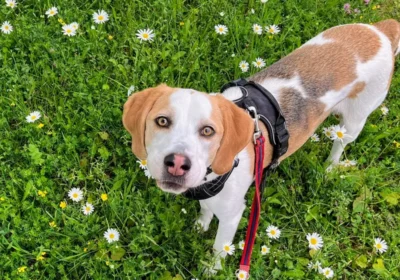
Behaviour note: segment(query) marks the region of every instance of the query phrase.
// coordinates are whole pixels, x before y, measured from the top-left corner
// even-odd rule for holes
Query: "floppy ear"
[[[254,124],[251,118],[246,112],[224,97],[220,95],[211,97],[215,99],[222,115],[222,122],[224,131],[219,148],[213,161],[211,166],[214,173],[219,174],[219,175],[224,174],[231,170],[236,155],[247,146],[248,143],[252,140],[254,129]]]
[[[164,84],[158,86],[153,88],[149,88],[140,92],[131,95],[127,101],[124,105],[122,121],[125,128],[131,134],[132,138],[132,150],[135,156],[140,159],[147,159],[147,154],[145,146],[145,129],[146,119],[148,114],[156,101],[163,93],[171,91],[171,88],[170,88]]]

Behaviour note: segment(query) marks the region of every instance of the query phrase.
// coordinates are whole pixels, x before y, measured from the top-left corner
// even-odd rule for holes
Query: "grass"
[[[198,203],[164,193],[145,177],[131,152],[130,137],[121,124],[122,106],[126,100],[128,88],[133,84],[137,91],[164,82],[171,86],[188,87],[207,92],[217,92],[225,82],[257,72],[252,66],[249,73],[241,73],[238,65],[241,60],[253,61],[260,56],[270,65],[325,29],[340,24],[356,22],[369,23],[392,17],[399,19],[400,1],[373,1],[367,6],[360,0],[350,2],[353,8],[359,8],[362,13],[348,15],[343,12],[344,1],[334,0],[319,1],[271,0],[264,4],[259,1],[181,1],[108,0],[78,1],[46,1],[24,0],[13,10],[0,3],[0,22],[9,21],[15,29],[10,35],[0,34],[0,279],[204,279],[203,270],[212,264],[212,247],[218,222],[213,221],[209,232],[199,233],[192,227],[200,209]],[[252,262],[252,279],[323,279],[321,275],[306,268],[309,261],[318,261],[334,270],[336,279],[398,279],[400,275],[400,230],[399,200],[400,150],[394,141],[400,142],[400,72],[397,66],[388,98],[384,102],[390,111],[385,117],[378,110],[372,114],[357,141],[346,149],[347,157],[358,161],[357,168],[339,169],[327,174],[325,160],[333,144],[318,131],[322,141],[308,144],[281,164],[277,172],[271,176],[264,197],[262,217]],[[224,268],[214,279],[234,279],[241,253],[237,252],[224,261]],[[321,233],[325,246],[317,253],[308,251],[305,235],[311,232]],[[262,25],[277,24],[283,30],[274,36],[252,34],[251,27],[255,22]],[[62,36],[59,18],[68,23],[75,21],[81,25],[75,37]],[[152,28],[156,35],[154,42],[140,42],[135,35],[138,29]],[[372,248],[374,236],[388,241],[389,251],[379,256]],[[101,8],[109,13],[111,19],[103,25],[93,24],[92,13]],[[66,197],[72,186],[84,190],[84,200],[76,204]],[[281,239],[271,242],[264,231],[272,223],[282,230]],[[103,236],[108,227],[117,229],[121,236],[118,242],[109,244]],[[249,208],[242,218],[234,242],[244,239]],[[80,205],[87,201],[92,202],[95,208],[93,215],[83,216]],[[25,116],[37,109],[43,117],[34,123],[26,123]],[[214,31],[215,24],[226,24],[230,30],[226,36],[218,36]],[[45,13],[54,4],[60,13],[52,18],[44,17]],[[265,244],[271,247],[271,253],[265,256],[260,255],[260,247]],[[67,208],[60,208],[61,201],[67,201]],[[338,122],[332,116],[326,125]],[[105,192],[109,200],[103,201],[100,196]],[[253,191],[247,197],[250,206]]]

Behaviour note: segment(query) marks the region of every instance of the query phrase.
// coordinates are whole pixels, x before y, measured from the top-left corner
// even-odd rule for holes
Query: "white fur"
[[[334,39],[324,38],[323,33],[321,33],[315,37],[311,39],[301,46],[302,47],[310,45],[321,45],[328,44],[334,42]]]

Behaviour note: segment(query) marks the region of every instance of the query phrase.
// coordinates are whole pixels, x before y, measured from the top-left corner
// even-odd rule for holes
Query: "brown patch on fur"
[[[356,69],[357,60],[366,61],[374,56],[378,51],[381,44],[378,35],[367,27],[360,25],[345,25],[332,28],[323,33],[325,38],[333,41],[322,45],[306,45],[301,47],[272,65],[268,68],[254,75],[249,79],[261,83],[268,78],[290,79],[296,75],[299,75],[302,85],[310,98],[318,98],[324,95],[327,91],[332,90],[338,91],[353,81],[357,78]]]
[[[364,82],[357,82],[353,87],[351,91],[348,96],[348,98],[354,99],[357,98],[359,93],[363,91],[366,85],[366,83]]]
[[[393,53],[395,53],[398,47],[400,39],[400,23],[393,19],[388,19],[374,24],[375,28],[376,27],[388,37],[391,42]]]
[[[328,39],[332,39],[339,43],[343,46],[353,51],[362,62],[366,62],[375,56],[378,52],[381,45],[380,39],[378,35],[373,31],[367,27],[362,25],[354,24],[344,25],[335,27],[327,30],[323,33],[323,37]]]
[[[221,119],[223,128],[223,133],[219,148],[213,161],[211,166],[213,171],[217,174],[223,174],[228,172],[232,168],[232,164],[236,155],[247,146],[247,145],[252,139],[252,134],[254,129],[254,125],[248,114],[233,103],[222,96],[218,95],[210,98],[214,108],[218,107],[222,117]]]
[[[132,136],[132,150],[136,157],[140,159],[147,159],[147,153],[145,147],[145,134],[146,120],[148,115],[154,104],[161,96],[166,95],[170,95],[175,89],[169,87],[164,84],[162,84],[153,88],[149,88],[140,92],[136,93],[129,97],[128,101],[124,105],[122,121],[124,126]]]

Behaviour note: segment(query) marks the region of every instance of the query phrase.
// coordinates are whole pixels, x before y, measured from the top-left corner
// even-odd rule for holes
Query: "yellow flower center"
[[[272,28],[270,28],[269,31],[271,33],[273,33],[275,30]]]
[[[257,65],[261,65],[261,62],[259,61],[256,62]]]
[[[276,235],[276,231],[275,230],[271,230],[270,233],[272,235]]]
[[[31,120],[35,120],[37,117],[34,115],[32,115],[31,118]]]
[[[149,38],[149,34],[145,33],[143,34],[143,38],[148,39]]]
[[[223,32],[224,30],[221,26],[219,29],[220,32]]]
[[[52,9],[49,14],[52,15],[56,14],[55,13]]]
[[[143,165],[147,165],[147,160],[142,160],[139,162]]]
[[[8,30],[9,28],[8,24],[7,26],[6,24],[4,27],[5,30]]]
[[[88,206],[85,208],[88,213],[91,209],[92,208]]]
[[[328,276],[330,272],[328,271],[330,270],[326,270],[325,273],[326,276]]]
[[[376,247],[377,249],[381,249],[382,248],[382,244],[381,243],[378,243],[377,245],[376,243]]]
[[[114,239],[115,236],[112,232],[109,236],[110,239]]]
[[[245,279],[245,274],[243,273],[239,273],[239,279]]]
[[[267,248],[263,247],[265,248],[262,248],[262,252],[267,252]]]
[[[343,138],[344,135],[343,132],[339,131],[337,133],[337,137],[339,138]]]
[[[225,252],[226,251],[230,251],[230,246],[226,245],[224,247]]]
[[[68,33],[72,33],[72,29],[67,29],[66,32]]]
[[[72,198],[78,198],[78,194],[76,193],[75,192],[72,196],[74,197]]]
[[[98,16],[98,20],[100,20],[100,21],[104,19],[104,16],[100,15]]]
[[[310,242],[312,245],[316,245],[317,243],[317,239],[315,238],[311,238]]]

